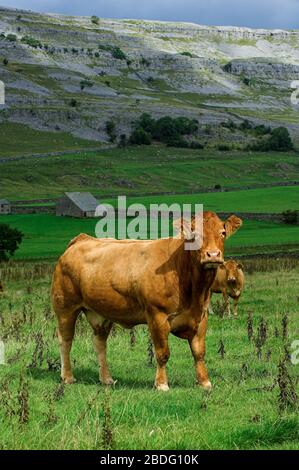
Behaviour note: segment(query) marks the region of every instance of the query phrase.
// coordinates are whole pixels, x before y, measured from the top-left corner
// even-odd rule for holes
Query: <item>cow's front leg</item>
[[[152,313],[148,317],[148,324],[152,339],[154,347],[157,364],[157,368],[155,380],[155,386],[157,390],[164,391],[168,391],[169,389],[167,376],[166,371],[166,367],[170,354],[168,343],[168,339],[170,328],[167,317],[164,313]]]
[[[208,376],[208,372],[204,361],[205,357],[205,340],[206,336],[208,316],[206,311],[204,315],[198,326],[197,332],[188,339],[189,343],[195,363],[196,375],[198,384],[206,390],[211,390],[212,386]]]
[[[237,318],[238,316],[238,305],[239,297],[235,297],[234,300],[234,304],[233,308],[234,318]]]
[[[225,310],[225,314],[229,317],[231,316],[230,305],[229,297],[226,290],[225,290],[221,293],[223,294],[224,306]]]

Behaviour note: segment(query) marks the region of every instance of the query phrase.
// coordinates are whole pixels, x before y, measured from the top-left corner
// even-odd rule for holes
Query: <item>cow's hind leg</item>
[[[170,354],[168,343],[168,339],[170,328],[167,318],[166,314],[158,312],[160,313],[155,313],[148,317],[148,324],[152,339],[154,347],[157,364],[157,368],[155,380],[155,386],[157,390],[165,391],[169,391],[168,381],[166,371],[166,367]]]
[[[75,331],[75,325],[79,312],[77,309],[76,311],[64,312],[60,314],[57,314],[58,324],[57,333],[59,342],[61,359],[61,377],[65,384],[71,384],[75,382],[74,376],[73,376],[71,363],[70,358],[70,353],[72,345],[74,335]]]
[[[204,362],[205,356],[205,342],[207,327],[208,316],[206,312],[198,326],[198,330],[195,335],[189,337],[189,343],[195,363],[196,375],[198,383],[206,390],[210,390],[212,387],[210,380],[209,382],[208,372]]]
[[[114,385],[115,383],[109,371],[106,352],[107,348],[107,340],[112,327],[113,323],[105,319],[99,315],[93,312],[89,311],[85,313],[88,321],[92,327],[94,332],[94,336],[93,341],[95,351],[97,355],[99,366],[99,378],[101,382],[105,385]]]

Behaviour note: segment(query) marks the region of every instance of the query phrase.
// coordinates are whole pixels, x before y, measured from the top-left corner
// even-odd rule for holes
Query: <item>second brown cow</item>
[[[234,304],[233,309],[234,317],[237,317],[238,313],[238,303],[243,290],[245,277],[244,279],[243,265],[240,263],[233,260],[225,261],[221,266],[218,267],[216,276],[211,288],[211,297],[213,293],[222,293],[224,301],[225,312],[226,312],[228,316],[231,316],[230,302],[229,297],[233,299]],[[212,309],[210,309],[210,313],[212,313]]]

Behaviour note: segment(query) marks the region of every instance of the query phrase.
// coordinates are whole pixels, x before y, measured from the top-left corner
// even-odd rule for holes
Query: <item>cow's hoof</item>
[[[113,386],[117,383],[117,380],[113,380],[113,378],[109,378],[101,380],[102,385]]]
[[[73,377],[62,377],[62,380],[64,384],[72,384],[76,383],[76,379]]]
[[[210,381],[208,380],[200,384],[200,385],[205,391],[210,392],[212,389],[212,385]]]
[[[158,384],[157,386],[156,384],[156,388],[159,392],[160,391],[166,392],[169,391],[169,386],[166,384]]]

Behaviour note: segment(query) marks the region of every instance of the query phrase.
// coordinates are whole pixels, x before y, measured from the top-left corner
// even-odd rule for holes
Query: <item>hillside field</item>
[[[211,394],[206,394],[196,386],[193,361],[186,341],[170,337],[171,356],[168,366],[170,390],[167,394],[153,390],[154,366],[149,365],[147,328],[135,327],[135,342],[128,331],[117,327],[108,344],[108,358],[116,385],[108,390],[99,385],[96,359],[92,344],[92,333],[83,315],[78,321],[72,354],[77,384],[65,387],[60,384],[58,343],[55,334],[55,321],[50,309],[50,267],[39,268],[27,262],[24,267],[12,266],[2,276],[6,289],[5,295],[0,297],[1,327],[8,365],[0,366],[0,412],[1,426],[0,449],[181,449],[299,449],[298,413],[291,407],[284,410],[279,409],[278,364],[299,334],[297,317],[299,280],[298,266],[283,271],[278,263],[274,272],[247,274],[244,295],[240,302],[238,321],[210,315],[207,339],[207,365],[214,388]],[[258,359],[255,343],[261,318],[267,322],[267,340]],[[288,369],[298,394],[298,366],[288,364]],[[253,312],[253,340],[249,342],[247,334],[247,314]],[[282,338],[282,317],[288,313],[288,337]],[[226,351],[222,359],[219,353],[220,340]],[[214,296],[214,306],[220,300]],[[103,438],[105,433],[113,439]]]
[[[0,162],[0,178],[1,184],[0,197],[15,200],[33,200],[43,198],[57,198],[65,191],[90,191],[99,198],[110,197],[117,195],[144,196],[153,194],[172,193],[188,194],[201,192],[219,185],[224,189],[243,189],[268,185],[272,186],[299,181],[299,154],[295,152],[246,152],[234,151],[222,152],[210,149],[202,150],[180,149],[152,145],[154,146],[133,146],[123,149],[112,149],[51,156],[44,158],[29,157],[25,159]],[[259,195],[256,210],[261,201]]]

